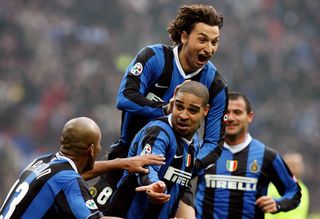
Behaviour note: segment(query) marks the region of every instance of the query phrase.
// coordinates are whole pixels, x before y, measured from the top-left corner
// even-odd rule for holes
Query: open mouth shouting
[[[198,63],[202,65],[206,64],[210,58],[211,56],[200,54],[198,56]]]

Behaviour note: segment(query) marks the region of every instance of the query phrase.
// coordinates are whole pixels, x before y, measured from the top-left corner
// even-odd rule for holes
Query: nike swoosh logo
[[[156,82],[155,87],[160,88],[165,88],[163,89],[168,88],[170,87],[166,86],[160,85],[157,83]]]
[[[216,163],[214,163],[209,165],[204,169],[206,170],[216,165],[214,164]]]
[[[178,159],[183,157],[183,155],[179,155],[178,157],[178,155],[174,155],[174,159]]]

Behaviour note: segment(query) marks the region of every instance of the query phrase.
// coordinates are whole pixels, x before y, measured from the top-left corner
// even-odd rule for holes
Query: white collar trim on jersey
[[[62,155],[58,152],[57,151],[56,156],[58,159],[64,159],[68,161],[75,171],[79,174],[79,173],[75,164],[71,159],[67,157]]]
[[[179,72],[184,78],[184,79],[188,79],[199,73],[202,69],[203,67],[194,72],[187,75],[186,74],[183,69],[180,62],[178,54],[178,49],[180,45],[176,46],[173,50],[175,62],[178,68]]]
[[[224,143],[224,147],[229,150],[234,154],[242,150],[247,147],[252,140],[251,134],[247,133],[246,138],[244,142],[237,145],[229,146],[231,145],[228,145],[225,141]]]
[[[181,139],[189,146],[192,142],[192,141],[191,139],[190,141],[185,138],[181,137],[179,138]],[[172,123],[172,114],[169,114],[168,117],[168,121],[171,127],[173,128]],[[192,140],[193,138],[194,138],[193,136]]]

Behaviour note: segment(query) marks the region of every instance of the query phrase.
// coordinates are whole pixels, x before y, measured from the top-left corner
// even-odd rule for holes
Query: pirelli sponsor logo
[[[187,185],[191,178],[191,173],[186,172],[176,168],[169,166],[169,167],[166,172],[164,176],[165,179],[169,181],[174,182],[183,186],[187,186]]]
[[[235,190],[250,191],[255,191],[257,186],[257,180],[258,179],[249,177],[233,176],[217,175],[211,174],[207,174],[205,175],[206,187],[211,188],[218,188]]]

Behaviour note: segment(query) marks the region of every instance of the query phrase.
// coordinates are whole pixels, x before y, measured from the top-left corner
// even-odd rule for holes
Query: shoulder
[[[173,50],[173,47],[163,44],[152,44],[147,46],[144,48],[149,48],[155,51],[163,51],[164,49]]]
[[[211,82],[211,89],[213,89],[217,91],[218,92],[223,89],[227,87],[227,83],[226,81],[211,61],[209,61],[205,66],[202,71],[204,71],[205,74],[209,76],[208,77]]]
[[[264,150],[264,154],[265,160],[272,162],[274,160],[278,157],[279,157],[279,156],[278,152],[269,146],[268,146],[262,142],[256,139],[252,139],[252,142],[255,146],[256,147],[262,148]]]
[[[51,163],[50,167],[53,174],[53,179],[61,183],[66,183],[73,180],[80,178],[81,178],[80,174],[76,172],[75,168],[77,168],[71,164],[68,160],[62,159],[56,159]]]
[[[266,156],[270,156],[272,159],[273,161],[276,157],[280,157],[279,153],[274,149],[269,146],[265,146]]]
[[[209,71],[217,71],[217,69],[213,62],[209,60],[205,66],[204,69],[207,69]]]
[[[170,53],[170,47],[167,46],[163,44],[155,44],[151,45],[148,45],[141,49],[137,55],[136,60],[136,62],[140,62],[144,65],[145,63],[149,63],[150,64],[155,65],[159,68],[162,68],[159,66],[164,63],[165,55],[169,53]]]
[[[165,116],[153,120],[148,123],[145,127],[146,130],[148,130],[152,129],[162,131],[166,133],[169,136],[173,134],[173,130],[168,121],[168,117],[166,116]]]

